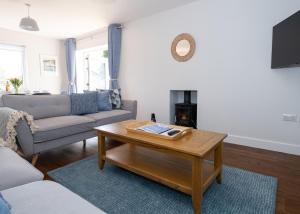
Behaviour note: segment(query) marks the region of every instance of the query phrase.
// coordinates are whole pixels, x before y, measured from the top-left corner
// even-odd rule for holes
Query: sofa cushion
[[[7,201],[12,207],[11,212],[15,214],[23,214],[27,213],[34,214],[75,214],[82,214],[86,213],[91,214],[103,214],[105,213],[84,199],[69,190],[61,185],[57,183],[50,181],[40,181],[9,189],[1,192]]]
[[[112,104],[111,100],[110,91],[91,91],[85,90],[84,93],[97,93],[97,103],[98,111],[111,111],[112,109]]]
[[[42,95],[38,96],[30,95],[23,96],[13,95],[3,95],[2,97],[4,106],[12,108],[18,110],[24,111],[28,113],[34,117],[34,119],[39,119],[53,117],[69,115],[71,114],[70,99],[68,95]]]
[[[69,116],[65,116],[49,118],[44,119],[36,120],[34,122],[38,127],[37,131],[33,134],[34,143],[38,143],[46,141],[53,140],[72,135],[85,132],[90,130],[93,126],[95,121],[93,118],[82,116],[71,115]]]
[[[96,121],[95,124],[95,126],[100,126],[106,124],[118,122],[126,120],[133,119],[133,115],[132,112],[124,110],[114,110],[110,111],[105,111],[92,114],[88,114],[84,116],[87,117],[88,117]]]
[[[35,168],[28,162],[13,151],[9,149],[4,147],[0,147],[0,190],[2,190],[29,183],[32,182],[42,180],[44,176],[42,173]]]
[[[112,103],[112,108],[115,109],[121,109],[122,105],[121,93],[121,89],[114,89],[104,90],[102,89],[98,91],[103,92],[109,92],[111,101]]]
[[[3,214],[10,214],[10,206],[3,197],[1,193],[0,194],[0,213]]]
[[[71,113],[74,115],[81,115],[86,114],[95,113],[98,111],[97,102],[97,92],[90,92],[92,93],[78,94],[71,94]]]
[[[112,109],[112,105],[110,96],[110,92],[108,91],[102,91],[104,92],[99,91],[98,93],[97,91],[97,99],[98,111],[111,111]]]

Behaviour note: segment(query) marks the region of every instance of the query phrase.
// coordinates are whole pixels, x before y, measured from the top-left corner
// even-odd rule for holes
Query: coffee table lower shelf
[[[192,196],[192,161],[190,160],[184,159],[172,154],[161,151],[154,150],[150,148],[129,144],[125,144],[107,151],[106,150],[105,161],[122,168],[160,183]],[[202,192],[204,192],[207,188],[214,180],[220,172],[222,168],[214,169],[214,162],[204,161],[202,166],[203,180]]]

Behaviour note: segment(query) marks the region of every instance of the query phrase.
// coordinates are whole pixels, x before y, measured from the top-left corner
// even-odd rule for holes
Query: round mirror
[[[192,58],[193,54],[194,56],[195,48],[195,41],[191,35],[189,34],[180,34],[173,40],[171,51],[173,56],[177,61],[182,62],[187,61]]]
[[[191,46],[189,42],[189,41],[184,39],[184,40],[179,41],[177,44],[176,48],[176,52],[179,56],[183,56],[182,57],[187,55],[189,53]]]

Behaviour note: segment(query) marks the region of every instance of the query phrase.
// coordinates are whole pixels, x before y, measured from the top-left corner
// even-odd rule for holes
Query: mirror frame
[[[195,40],[194,39],[191,35],[187,33],[184,33],[179,35],[173,40],[171,48],[171,52],[174,59],[180,62],[185,62],[192,58],[195,52],[196,46]],[[185,56],[181,56],[176,52],[176,48],[179,42],[183,40],[187,40],[190,44],[190,50]]]

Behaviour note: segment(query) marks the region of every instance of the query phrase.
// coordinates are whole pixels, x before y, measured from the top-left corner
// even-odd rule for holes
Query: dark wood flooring
[[[277,177],[279,182],[277,195],[276,212],[278,214],[300,214],[300,156],[296,156],[279,153],[230,144],[225,144],[224,149],[224,164],[231,166],[236,167],[255,172]],[[41,154],[37,163],[37,168],[46,174],[46,179],[52,179],[47,176],[47,172],[54,169],[64,166],[75,161],[80,160],[97,153],[97,140],[95,138],[87,141],[87,145],[85,149],[83,149],[83,144],[81,143],[74,144],[66,147]],[[111,147],[118,145],[116,142],[109,142],[108,146]]]

